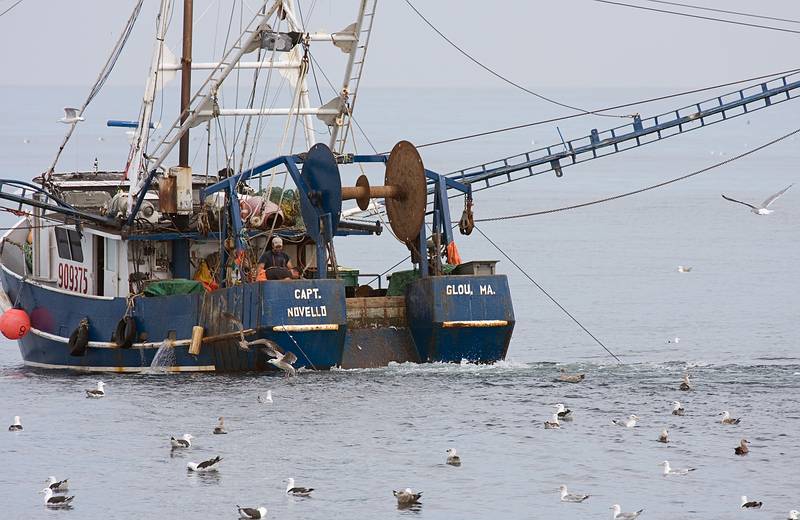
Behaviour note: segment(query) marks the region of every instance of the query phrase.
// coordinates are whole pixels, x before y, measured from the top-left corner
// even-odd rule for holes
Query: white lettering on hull
[[[287,308],[287,318],[293,318],[304,317],[306,318],[327,317],[327,309],[325,305],[321,306],[296,306]]]
[[[446,287],[446,295],[474,295],[471,284],[448,284]]]

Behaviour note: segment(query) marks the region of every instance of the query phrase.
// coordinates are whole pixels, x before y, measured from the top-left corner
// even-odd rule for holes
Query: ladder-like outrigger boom
[[[800,73],[794,73],[662,114],[644,119],[636,115],[631,123],[600,132],[593,128],[588,136],[563,142],[528,152],[456,171],[446,176],[472,186],[472,191],[478,191],[552,171],[560,177],[565,167],[628,150],[747,114],[800,96]],[[429,194],[434,189],[429,186]]]

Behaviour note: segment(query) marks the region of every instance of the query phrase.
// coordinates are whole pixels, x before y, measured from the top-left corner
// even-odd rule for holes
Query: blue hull
[[[275,368],[267,363],[268,357],[258,349],[241,350],[237,325],[222,315],[228,312],[241,321],[248,341],[264,338],[274,341],[283,349],[297,355],[297,368],[327,369],[340,365],[347,327],[343,283],[337,280],[276,281],[249,284],[202,294],[135,298],[131,313],[137,325],[137,334],[132,348],[116,348],[110,341],[118,322],[126,313],[127,301],[123,298],[87,297],[45,287],[19,279],[2,269],[3,286],[11,301],[16,301],[31,317],[31,331],[18,341],[24,364],[35,367],[71,369],[98,372],[136,372],[149,369],[160,347],[168,340],[170,351],[165,353],[169,359],[168,371],[271,371]],[[71,356],[67,339],[84,317],[89,319],[89,346],[83,356]],[[204,327],[204,341],[198,355],[189,354],[189,340],[195,324]]]

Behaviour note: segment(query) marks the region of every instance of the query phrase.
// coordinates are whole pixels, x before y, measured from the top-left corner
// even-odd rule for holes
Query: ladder
[[[260,40],[262,24],[272,15],[278,4],[271,0],[264,0],[238,39],[233,42],[221,59],[191,99],[187,109],[188,113],[185,121],[181,122],[182,114],[176,119],[162,139],[148,154],[151,159],[146,170],[151,171],[159,168],[184,134],[192,127],[201,122],[201,111],[206,110],[216,111],[216,97],[217,91],[224,80],[234,69],[236,65],[245,54],[253,50],[253,45]],[[273,6],[267,10],[266,5],[272,2]]]
[[[333,129],[330,148],[336,153],[343,154],[352,123],[352,114],[354,110],[358,91],[364,67],[365,60],[374,21],[374,17],[377,5],[377,0],[362,0],[359,12],[359,17],[354,30],[357,37],[356,46],[352,53],[345,73],[345,77],[341,94],[344,99],[342,108],[341,123],[337,122]]]

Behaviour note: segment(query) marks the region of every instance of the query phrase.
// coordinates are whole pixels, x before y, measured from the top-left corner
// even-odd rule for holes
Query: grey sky
[[[585,0],[544,1],[515,0],[488,2],[447,0],[433,1],[415,0],[415,4],[442,31],[482,61],[516,81],[528,86],[556,87],[647,86],[701,86],[795,67],[794,53],[800,41],[800,35],[736,26],[618,7]],[[0,20],[0,43],[4,73],[0,78],[0,85],[91,85],[135,2],[131,0],[86,0],[76,1],[26,0]],[[363,86],[500,86],[504,85],[459,55],[418,19],[403,0],[380,1]],[[156,0],[147,0],[126,53],[109,81],[110,85],[143,85],[152,45]],[[800,19],[800,1],[779,0],[756,3],[742,0],[697,0],[702,5]],[[344,26],[354,10],[351,0],[318,0],[312,19],[330,31]],[[212,24],[221,2],[223,13],[232,0],[195,0],[195,14],[206,14],[196,30],[207,45],[213,40]],[[750,20],[754,22],[800,30],[800,25]],[[0,0],[0,11],[11,5],[11,0]],[[180,48],[174,35],[170,47]],[[245,5],[256,6],[256,0],[248,0]],[[653,5],[641,0],[631,0],[642,5]],[[313,2],[303,2],[307,11]],[[199,61],[208,57],[195,55]],[[325,23],[326,19],[343,20]]]

